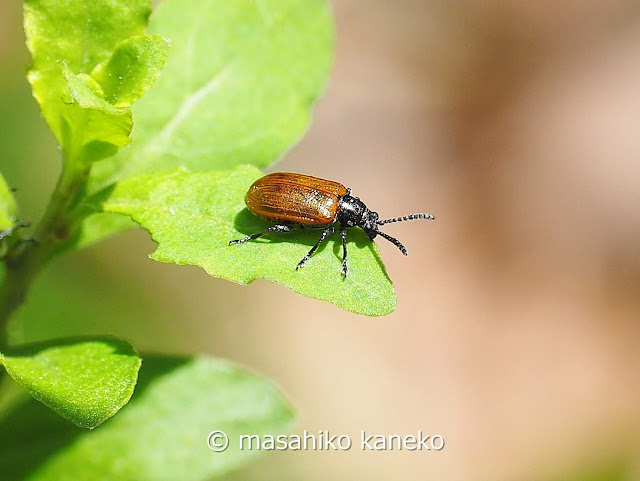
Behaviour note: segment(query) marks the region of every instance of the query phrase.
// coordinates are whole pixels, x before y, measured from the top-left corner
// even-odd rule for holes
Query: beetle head
[[[341,197],[337,213],[337,220],[345,227],[353,227],[357,226],[363,229],[369,238],[373,240],[379,235],[393,244],[406,256],[407,251],[403,244],[395,238],[379,230],[379,226],[391,223],[421,219],[430,220],[434,220],[434,216],[430,214],[418,213],[408,215],[384,220],[380,220],[377,212],[369,210],[363,202],[359,198],[351,196],[349,190],[347,194]]]
[[[367,209],[364,215],[363,215],[360,227],[364,230],[368,237],[372,240],[376,237],[378,233],[377,224],[379,217],[378,213]]]
[[[337,216],[340,223],[346,227],[353,227],[357,226],[362,228],[368,236],[372,240],[377,236],[377,224],[379,217],[377,213],[370,210],[367,207],[359,198],[350,195],[346,195],[341,198]]]

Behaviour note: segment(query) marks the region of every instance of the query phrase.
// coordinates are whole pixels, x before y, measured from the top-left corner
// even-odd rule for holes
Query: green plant
[[[283,242],[258,242],[239,249],[228,248],[227,241],[266,225],[243,209],[243,194],[251,183],[301,137],[308,125],[312,104],[322,92],[330,67],[333,25],[325,0],[281,0],[251,2],[166,0],[151,15],[151,0],[67,0],[25,0],[25,32],[33,60],[28,77],[43,116],[60,146],[63,168],[44,215],[32,230],[20,227],[18,206],[0,174],[0,281],[0,361],[8,374],[34,398],[82,428],[95,428],[128,403],[137,381],[136,394],[124,413],[94,432],[84,432],[60,420],[38,403],[14,404],[0,418],[0,460],[4,479],[107,479],[115,480],[176,479],[175,463],[189,463],[191,479],[198,480],[225,473],[252,455],[232,448],[217,457],[203,451],[203,429],[213,425],[228,432],[275,433],[287,430],[294,418],[292,407],[270,382],[226,362],[208,358],[147,357],[137,380],[141,359],[127,342],[110,338],[65,339],[12,347],[5,338],[8,319],[23,303],[34,279],[46,262],[140,224],[160,246],[151,256],[158,261],[202,266],[210,275],[246,284],[263,277],[310,297],[329,301],[342,308],[365,315],[387,315],[395,306],[395,293],[374,245],[362,234],[354,236],[350,276],[342,281],[336,256],[329,248],[319,253],[308,268],[296,273],[291,264],[305,253],[311,240],[304,231]],[[11,433],[25,424],[57,434],[36,446],[40,462],[27,463]],[[148,441],[157,434],[180,437],[180,449]]]

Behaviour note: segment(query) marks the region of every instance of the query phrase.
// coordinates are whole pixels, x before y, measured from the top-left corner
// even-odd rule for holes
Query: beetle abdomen
[[[307,225],[326,225],[334,221],[338,207],[339,197],[347,194],[347,189],[340,183],[299,174],[291,173],[271,173],[257,180],[249,189],[245,197],[245,202],[250,211],[260,216],[273,221],[301,223]]]

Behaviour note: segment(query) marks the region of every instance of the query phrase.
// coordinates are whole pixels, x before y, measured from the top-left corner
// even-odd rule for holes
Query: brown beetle
[[[398,240],[380,231],[377,227],[385,224],[418,219],[435,220],[432,214],[419,213],[380,221],[378,213],[369,210],[359,198],[351,196],[351,189],[337,182],[295,173],[271,173],[255,181],[249,189],[245,197],[245,202],[250,212],[277,223],[265,230],[237,240],[230,241],[229,245],[242,243],[255,239],[272,232],[289,232],[302,228],[319,228],[324,229],[317,242],[298,264],[296,269],[302,267],[329,235],[334,232],[336,222],[339,226],[343,250],[342,274],[347,277],[347,228],[361,227],[372,241],[378,234],[398,247],[403,254],[407,256],[407,250]]]

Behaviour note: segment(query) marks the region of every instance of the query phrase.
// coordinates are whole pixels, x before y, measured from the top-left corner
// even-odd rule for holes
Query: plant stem
[[[0,289],[0,347],[6,344],[6,329],[8,321],[15,310],[21,306],[36,275],[50,257],[53,250],[59,242],[68,238],[72,227],[67,217],[67,212],[77,193],[88,175],[89,168],[75,169],[69,168],[67,163],[63,163],[63,170],[43,216],[35,228],[32,239],[24,240],[13,245],[6,254],[5,261],[5,275],[3,284]]]

